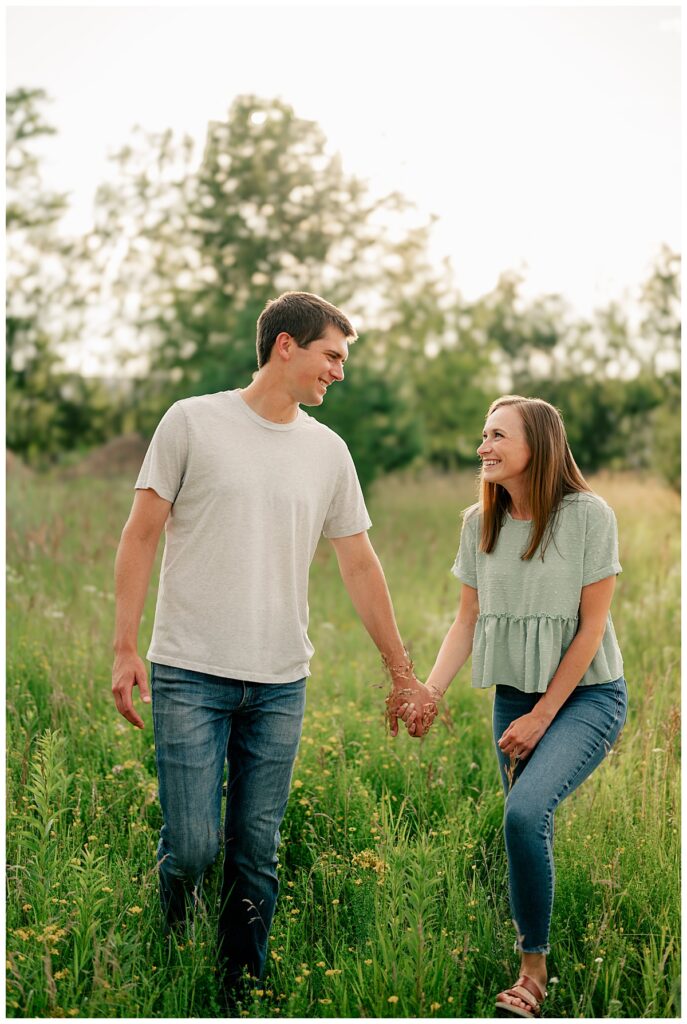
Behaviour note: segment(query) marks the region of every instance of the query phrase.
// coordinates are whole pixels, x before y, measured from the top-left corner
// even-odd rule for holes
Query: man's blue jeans
[[[294,761],[300,739],[305,701],[305,679],[285,684],[250,683],[153,663],[151,673],[153,714],[157,765],[163,821],[158,849],[158,860],[161,902],[167,925],[181,921],[200,898],[203,875],[219,853],[221,834],[221,804],[225,761],[228,765],[227,801],[224,828],[224,858],[219,925],[219,955],[227,986],[237,983],[244,969],[257,978],[263,972],[268,938],[278,892],[276,868],[279,828],[286,808]]]
[[[602,761],[617,738],[625,721],[627,709],[627,690],[624,677],[607,683],[577,687],[562,707],[528,759],[518,763],[509,780],[510,758],[495,745],[506,798],[504,828],[509,870],[510,911],[517,931],[517,948],[522,952],[549,953],[549,929],[553,904],[555,879],[553,853],[554,813],[561,801],[578,787]],[[493,717],[494,740],[498,740],[513,720],[532,711],[541,694],[526,694],[513,687],[498,685],[496,689]]]

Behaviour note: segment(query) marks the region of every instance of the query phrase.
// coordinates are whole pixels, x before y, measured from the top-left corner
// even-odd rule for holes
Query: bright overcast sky
[[[318,121],[347,169],[368,179],[376,194],[399,189],[424,212],[438,215],[432,252],[451,257],[457,285],[467,299],[492,289],[501,270],[526,267],[528,294],[559,290],[583,314],[643,280],[661,242],[680,248],[680,7],[299,7],[245,7],[9,7],[7,11],[7,86],[45,87],[53,101],[46,113],[60,134],[46,142],[46,182],[71,194],[72,210],[64,226],[77,231],[88,227],[95,188],[110,175],[107,154],[129,139],[132,126],[191,134],[201,147],[208,120],[223,118],[237,93],[286,99],[300,116]]]

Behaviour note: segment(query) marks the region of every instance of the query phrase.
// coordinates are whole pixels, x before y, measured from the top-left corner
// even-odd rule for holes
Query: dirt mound
[[[65,471],[64,476],[68,478],[87,476],[106,478],[122,476],[136,477],[140,468],[149,443],[138,433],[130,433],[113,439],[105,444],[91,450],[82,460]]]
[[[32,476],[33,472],[23,461],[18,455],[6,448],[6,477],[25,478]]]

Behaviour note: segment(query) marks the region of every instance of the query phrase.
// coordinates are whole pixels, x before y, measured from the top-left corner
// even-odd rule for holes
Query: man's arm
[[[415,678],[410,660],[399,633],[388,588],[381,565],[365,531],[351,536],[332,539],[343,581],[359,617],[379,651],[391,674],[393,689],[388,704],[388,710],[391,732],[395,736],[398,731],[398,709],[404,702],[413,701],[418,708],[426,707],[430,709],[429,721],[424,730],[419,720],[416,724],[415,736],[422,736],[426,731],[436,710],[432,697],[424,685]]]
[[[132,724],[142,729],[145,725],[134,708],[132,699],[133,687],[138,684],[142,700],[146,703],[150,702],[145,665],[137,651],[139,626],[159,539],[172,503],[162,498],[152,489],[136,490],[131,512],[123,530],[115,561],[115,635],[113,644],[115,655],[112,673],[112,690],[117,709]]]

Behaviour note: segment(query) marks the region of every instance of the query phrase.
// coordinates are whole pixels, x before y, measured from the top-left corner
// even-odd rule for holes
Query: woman
[[[574,462],[559,412],[543,400],[504,395],[490,406],[478,455],[482,460],[481,501],[465,513],[460,545],[453,572],[463,583],[457,617],[444,639],[427,684],[439,700],[472,651],[474,687],[496,686],[493,719],[496,752],[506,797],[504,827],[508,861],[510,905],[521,959],[520,975],[512,987],[498,994],[495,1007],[512,1015],[537,1018],[546,992],[550,921],[554,895],[553,816],[558,804],[598,767],[619,734],[626,717],[627,697],[621,658],[609,610],[619,566],[615,516],[609,506],[590,489]],[[400,714],[412,732],[418,714],[414,705],[403,706]]]

